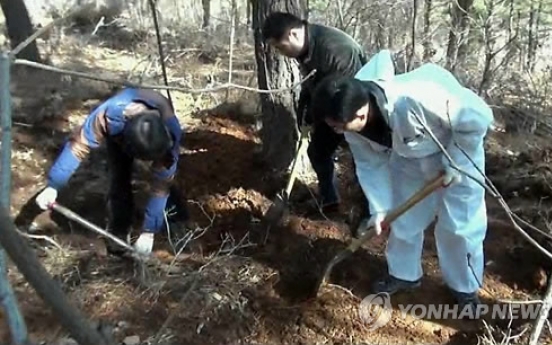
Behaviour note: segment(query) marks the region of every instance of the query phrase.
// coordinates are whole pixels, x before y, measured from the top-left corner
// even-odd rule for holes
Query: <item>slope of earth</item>
[[[344,220],[333,221],[308,213],[304,198],[294,200],[289,223],[266,230],[258,221],[274,193],[286,182],[271,179],[254,157],[258,143],[253,126],[231,113],[211,111],[194,117],[180,116],[187,132],[182,144],[180,165],[176,182],[182,191],[191,212],[193,224],[180,240],[160,235],[155,249],[157,257],[166,265],[143,267],[123,259],[107,255],[104,244],[93,234],[53,213],[39,213],[33,205],[32,197],[40,189],[44,176],[70,128],[83,120],[90,108],[83,97],[70,101],[62,101],[59,110],[63,115],[49,121],[15,126],[13,164],[13,212],[22,228],[34,221],[39,235],[47,235],[59,243],[60,249],[39,238],[31,240],[49,271],[62,285],[71,301],[92,318],[112,322],[118,341],[137,334],[143,342],[159,335],[166,344],[357,344],[361,343],[410,344],[419,343],[476,344],[485,330],[482,321],[435,319],[419,319],[413,316],[402,316],[397,307],[398,303],[451,304],[452,298],[442,283],[432,232],[427,231],[423,262],[425,274],[422,288],[410,295],[398,297],[392,301],[395,307],[390,321],[376,330],[359,316],[360,304],[375,279],[385,271],[384,239],[376,239],[334,268],[330,286],[325,286],[316,298],[307,296],[327,262],[349,242],[350,236]],[[498,208],[489,201],[489,233],[485,243],[487,268],[482,295],[487,303],[499,303],[497,299],[516,300],[536,299],[546,284],[542,258],[530,250],[506,222]],[[103,226],[106,185],[105,161],[101,150],[89,157],[58,200],[91,221]],[[52,343],[64,333],[49,311],[15,269],[11,267],[10,276],[34,340]],[[364,202],[356,183],[347,151],[342,149],[339,156],[341,193],[348,209]],[[516,158],[503,159],[504,145],[494,145],[490,150],[489,168],[492,179],[501,180],[516,163]],[[41,86],[41,80],[26,80],[18,80],[18,88]],[[143,205],[143,181],[139,179],[135,186],[139,205]],[[533,195],[544,186],[526,193],[525,206],[537,204]],[[507,326],[508,320],[487,319],[488,324],[500,328]],[[514,332],[524,327],[524,320],[516,320],[512,325]],[[518,163],[536,173],[531,160]],[[307,196],[310,187],[303,184],[297,192]],[[8,331],[3,327],[0,340],[8,343]],[[176,107],[184,112],[189,105],[177,102]],[[108,95],[104,92],[94,97],[93,103]],[[48,79],[48,75],[33,73],[32,77]],[[524,184],[509,194],[526,191]],[[169,316],[173,317],[170,324],[164,324]],[[509,188],[506,182],[498,188]]]

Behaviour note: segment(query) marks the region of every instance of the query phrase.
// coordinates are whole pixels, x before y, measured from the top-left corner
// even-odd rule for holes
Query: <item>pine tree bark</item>
[[[293,160],[295,150],[299,136],[298,132],[296,108],[300,90],[298,89],[290,91],[260,95],[263,115],[260,133],[262,144],[262,158],[275,172],[281,172],[287,169]],[[252,2],[252,10],[253,16],[252,20],[255,42],[255,53],[257,68],[258,85],[260,89],[276,89],[287,88],[301,80],[301,74],[295,62],[281,55],[262,40],[262,28],[266,18],[271,12],[281,11],[288,12],[305,19],[306,5],[298,0],[258,0]]]

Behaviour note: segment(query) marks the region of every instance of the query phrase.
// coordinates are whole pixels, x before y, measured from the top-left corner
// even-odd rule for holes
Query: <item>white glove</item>
[[[57,190],[51,187],[46,187],[36,198],[36,202],[39,207],[43,210],[45,210],[49,209],[51,205],[55,203],[57,198],[58,194]]]
[[[361,221],[360,225],[357,231],[357,236],[360,237],[364,235],[368,230],[369,228],[374,227],[376,235],[377,236],[379,236],[382,232],[382,223],[386,217],[386,213],[382,212],[373,215],[369,218],[370,219],[366,218],[365,219]]]
[[[144,232],[138,237],[134,245],[134,249],[139,253],[144,255],[148,255],[152,252],[154,241],[154,233]]]
[[[458,171],[449,166],[448,165],[445,169],[445,173],[444,177],[443,184],[447,187],[454,183],[456,183],[460,181],[460,175]]]

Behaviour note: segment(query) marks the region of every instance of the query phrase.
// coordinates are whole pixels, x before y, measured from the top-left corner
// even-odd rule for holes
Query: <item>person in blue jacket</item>
[[[44,210],[48,209],[56,200],[60,189],[65,186],[82,161],[89,155],[90,151],[105,143],[107,147],[108,163],[110,182],[107,196],[108,222],[108,231],[126,241],[132,224],[132,217],[134,205],[131,186],[133,160],[137,159],[151,162],[152,175],[150,189],[151,195],[145,209],[141,234],[133,246],[141,253],[148,254],[153,250],[154,235],[165,227],[165,211],[170,208],[176,208],[174,221],[185,221],[188,217],[187,210],[181,202],[178,191],[171,185],[177,170],[180,143],[183,133],[180,124],[168,99],[156,91],[133,88],[126,88],[99,105],[91,112],[80,127],[72,134],[48,173],[46,188],[37,196],[36,203]],[[118,248],[108,245],[108,250],[118,253]]]

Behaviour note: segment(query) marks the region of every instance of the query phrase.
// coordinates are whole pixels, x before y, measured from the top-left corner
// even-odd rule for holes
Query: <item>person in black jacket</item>
[[[311,163],[317,175],[319,192],[319,202],[324,213],[332,213],[339,210],[339,197],[336,184],[334,161],[334,155],[338,146],[344,139],[343,134],[337,134],[325,123],[314,123],[310,104],[312,93],[319,82],[329,75],[339,75],[353,77],[367,61],[363,48],[350,36],[344,32],[332,27],[310,23],[289,13],[276,12],[269,15],[263,26],[263,39],[282,54],[290,58],[296,59],[304,75],[309,74],[312,70],[317,69],[315,75],[303,83],[297,110],[298,126],[312,125],[313,129],[308,154]]]

